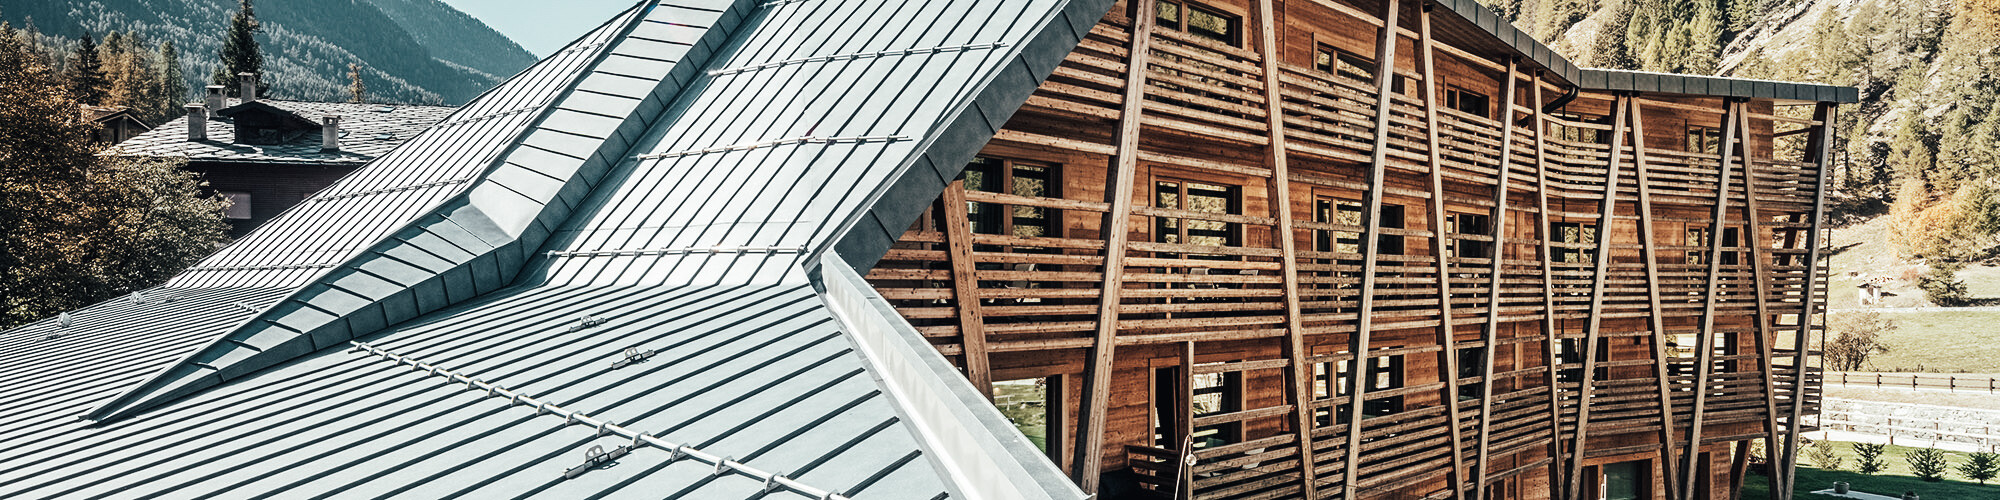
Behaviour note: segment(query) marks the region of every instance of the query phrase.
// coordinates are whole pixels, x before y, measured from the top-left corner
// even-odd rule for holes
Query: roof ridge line
[[[615,435],[632,439],[629,449],[656,447],[671,453],[668,464],[685,457],[716,466],[714,476],[733,472],[763,481],[767,492],[786,489],[821,500],[847,500],[846,495],[802,483],[781,473],[768,472],[729,457],[717,456],[684,443],[672,443],[645,432],[640,432],[585,415],[581,411],[573,410],[448,369],[358,341],[351,341],[350,353],[365,352],[392,362],[397,366],[408,363],[414,371],[426,371],[432,376],[445,378],[448,384],[464,383],[467,391],[484,390],[486,397],[507,400],[510,406],[526,405],[535,407],[537,416],[551,414],[564,417],[564,426],[580,424],[595,428],[598,436]],[[592,467],[591,461],[583,467]]]

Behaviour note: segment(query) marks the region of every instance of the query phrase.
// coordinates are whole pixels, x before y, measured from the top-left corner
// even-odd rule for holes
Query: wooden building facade
[[[1450,7],[1420,0],[1124,0],[1111,11],[867,276],[977,387],[1030,383],[1045,389],[1044,450],[1086,489],[1100,494],[1208,498],[1731,498],[1748,474],[1752,449],[1777,461],[1774,491],[1786,491],[1803,415],[1816,414],[1819,370],[1814,344],[1823,298],[1819,216],[1835,98],[1754,92],[1769,83],[1707,78],[1716,90],[1597,89],[1568,79]],[[1599,71],[1613,79],[1673,76]]]

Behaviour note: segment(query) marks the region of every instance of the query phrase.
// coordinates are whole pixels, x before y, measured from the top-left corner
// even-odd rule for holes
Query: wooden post
[[[985,334],[972,248],[969,217],[963,178],[955,181],[943,193],[944,233],[947,245],[947,258],[951,267],[960,329],[963,361],[968,378],[990,401],[994,398],[987,343]]]
[[[1770,293],[1769,271],[1764,262],[1771,246],[1763,240],[1765,234],[1762,229],[1756,192],[1756,176],[1746,148],[1743,166],[1747,229],[1751,236],[1747,239],[1752,246],[1751,261],[1756,287],[1757,313],[1753,323],[1758,360],[1765,393],[1764,401],[1766,417],[1764,421],[1768,456],[1779,434],[1777,422],[1778,412],[1776,407],[1777,383],[1773,369],[1775,334],[1770,325],[1772,314],[1769,309]],[[1725,120],[1737,119],[1725,113]],[[1806,283],[1809,292],[1811,284],[1809,278]]]
[[[1615,221],[1616,195],[1621,158],[1620,152],[1629,119],[1628,109],[1621,105],[1614,107],[1614,126],[1598,226],[1595,232],[1597,246],[1594,257],[1593,285],[1588,312],[1582,371],[1580,379],[1576,429],[1573,441],[1568,494],[1572,497],[1580,494],[1583,463],[1587,441],[1593,380],[1602,320],[1602,306],[1609,272],[1611,228]]]
[[[1728,213],[1732,151],[1739,144],[1743,146],[1743,163],[1747,164],[1749,155],[1747,127],[1739,127],[1745,109],[1743,103],[1738,102],[1731,105],[1731,112],[1724,117],[1728,122],[1721,140],[1722,154],[1716,181],[1717,190],[1711,225],[1708,231],[1707,272],[1703,308],[1700,314],[1697,343],[1696,377],[1693,381],[1693,398],[1689,445],[1691,451],[1699,448],[1703,429],[1708,388],[1713,363],[1715,310],[1720,286],[1721,257],[1724,228]],[[1693,481],[1690,475],[1686,480]]]
[[[1736,441],[1735,449],[1736,451],[1731,470],[1730,489],[1730,499],[1735,500],[1739,498],[1748,472],[1750,445],[1748,440]]]
[[[1548,126],[1541,81],[1543,73],[1538,69],[1531,87],[1535,141],[1534,145],[1536,169],[1537,229],[1542,276],[1543,317],[1541,323],[1541,334],[1545,343],[1546,375],[1549,386],[1549,418],[1550,434],[1549,447],[1550,461],[1548,466],[1550,497],[1561,499],[1566,484],[1563,447],[1561,438],[1560,385],[1556,347],[1558,343],[1553,288],[1554,273],[1553,268],[1554,257],[1551,242],[1553,237],[1548,198],[1549,183],[1546,135]]]
[[[1509,201],[1517,94],[1518,72],[1518,59],[1509,57],[1506,66],[1506,81],[1503,85],[1500,123],[1502,130],[1499,176],[1493,198],[1494,207],[1490,214],[1492,239],[1490,256],[1486,321],[1482,336],[1484,347],[1481,362],[1481,392],[1473,498],[1485,500],[1491,468],[1490,446],[1495,364],[1502,299],[1501,289],[1504,284],[1505,231]]]
[[[1149,64],[1151,35],[1156,19],[1153,0],[1134,0],[1127,72],[1113,165],[1106,186],[1111,205],[1103,224],[1106,243],[1102,270],[1101,297],[1095,338],[1091,347],[1083,397],[1084,414],[1080,416],[1075,463],[1078,486],[1087,493],[1096,493],[1101,471],[1103,439],[1114,360],[1124,266],[1137,165],[1144,96]]]
[[[1662,467],[1666,478],[1676,478],[1675,443],[1675,421],[1671,397],[1670,374],[1667,364],[1666,337],[1656,250],[1656,237],[1651,195],[1649,166],[1645,143],[1644,113],[1638,99],[1628,97],[1625,102],[1630,108],[1631,131],[1638,202],[1639,234],[1646,278],[1650,313],[1648,318],[1652,336],[1655,375],[1661,415]],[[1692,487],[1692,482],[1685,488],[1677,488],[1672,480],[1665,481],[1669,497]],[[1689,469],[1693,468],[1699,446],[1692,446],[1689,452]]]
[[[1451,457],[1450,481],[1454,498],[1464,499],[1464,485],[1471,483],[1465,476],[1459,396],[1459,365],[1451,304],[1449,255],[1444,250],[1449,241],[1445,229],[1442,146],[1440,136],[1438,112],[1438,79],[1434,69],[1434,51],[1430,20],[1433,5],[1425,1],[1419,10],[1418,47],[1426,130],[1429,176],[1429,223],[1432,236],[1431,249],[1438,292],[1438,316],[1439,374],[1444,384],[1440,400],[1445,409]]]
[[[1267,120],[1270,136],[1267,160],[1271,169],[1268,185],[1276,223],[1274,229],[1281,253],[1279,263],[1285,303],[1286,333],[1284,352],[1287,359],[1288,399],[1293,406],[1291,416],[1300,462],[1301,497],[1309,499],[1319,499],[1314,463],[1311,408],[1307,405],[1312,395],[1307,383],[1311,373],[1306,361],[1297,270],[1296,247],[1289,184],[1287,141],[1283,110],[1279,44],[1277,34],[1280,23],[1275,16],[1273,0],[1258,0],[1258,14]]]
[[[1812,329],[1811,318],[1817,305],[1815,285],[1822,248],[1820,239],[1824,217],[1827,175],[1835,116],[1835,103],[1821,101],[1815,109],[1814,119],[1820,123],[1806,149],[1806,154],[1813,155],[1812,162],[1818,165],[1820,174],[1816,179],[1814,208],[1811,231],[1807,236],[1808,253],[1801,311],[1794,345],[1796,350],[1794,365],[1796,371],[1791,394],[1792,400],[1788,418],[1784,462],[1785,480],[1783,484],[1786,499],[1790,499],[1790,489],[1794,486],[1793,467],[1796,461],[1806,376],[1805,360],[1809,349],[1809,335]]]
[[[1376,99],[1374,141],[1362,214],[1364,230],[1360,243],[1364,254],[1358,302],[1359,310],[1356,329],[1350,336],[1351,362],[1350,366],[1347,435],[1342,499],[1356,499],[1365,401],[1370,363],[1369,354],[1381,228],[1380,217],[1391,120],[1396,45],[1398,41],[1399,0],[1386,0],[1382,17],[1383,25],[1378,35],[1376,59],[1379,66],[1375,75]]]

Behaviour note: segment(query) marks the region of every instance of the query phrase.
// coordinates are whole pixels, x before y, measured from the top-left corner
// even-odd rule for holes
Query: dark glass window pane
[[[1206,8],[1190,5],[1187,12],[1187,32],[1231,45],[1238,45],[1237,29],[1238,21],[1236,17]]]

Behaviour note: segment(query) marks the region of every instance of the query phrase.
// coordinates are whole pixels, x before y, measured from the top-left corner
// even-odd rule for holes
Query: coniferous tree
[[[160,46],[154,61],[156,78],[154,82],[153,99],[157,107],[148,111],[141,119],[153,124],[158,124],[179,116],[185,111],[183,105],[190,99],[187,80],[180,63],[177,49],[172,41],[165,41]]]
[[[71,95],[80,103],[99,106],[107,96],[107,84],[103,71],[97,45],[91,35],[87,33],[82,36],[76,49],[69,61],[68,76]]]
[[[350,95],[350,102],[357,103],[365,102],[367,89],[361,77],[360,64],[351,62],[348,66],[348,74],[350,82],[346,90]]]
[[[225,86],[227,95],[240,97],[240,87],[237,83],[237,75],[241,73],[254,73],[259,75],[258,91],[260,95],[268,92],[270,79],[262,70],[263,56],[254,35],[260,28],[255,16],[251,0],[240,0],[240,11],[232,17],[229,30],[224,39],[223,46],[219,54],[222,64],[211,77],[212,84]]]

